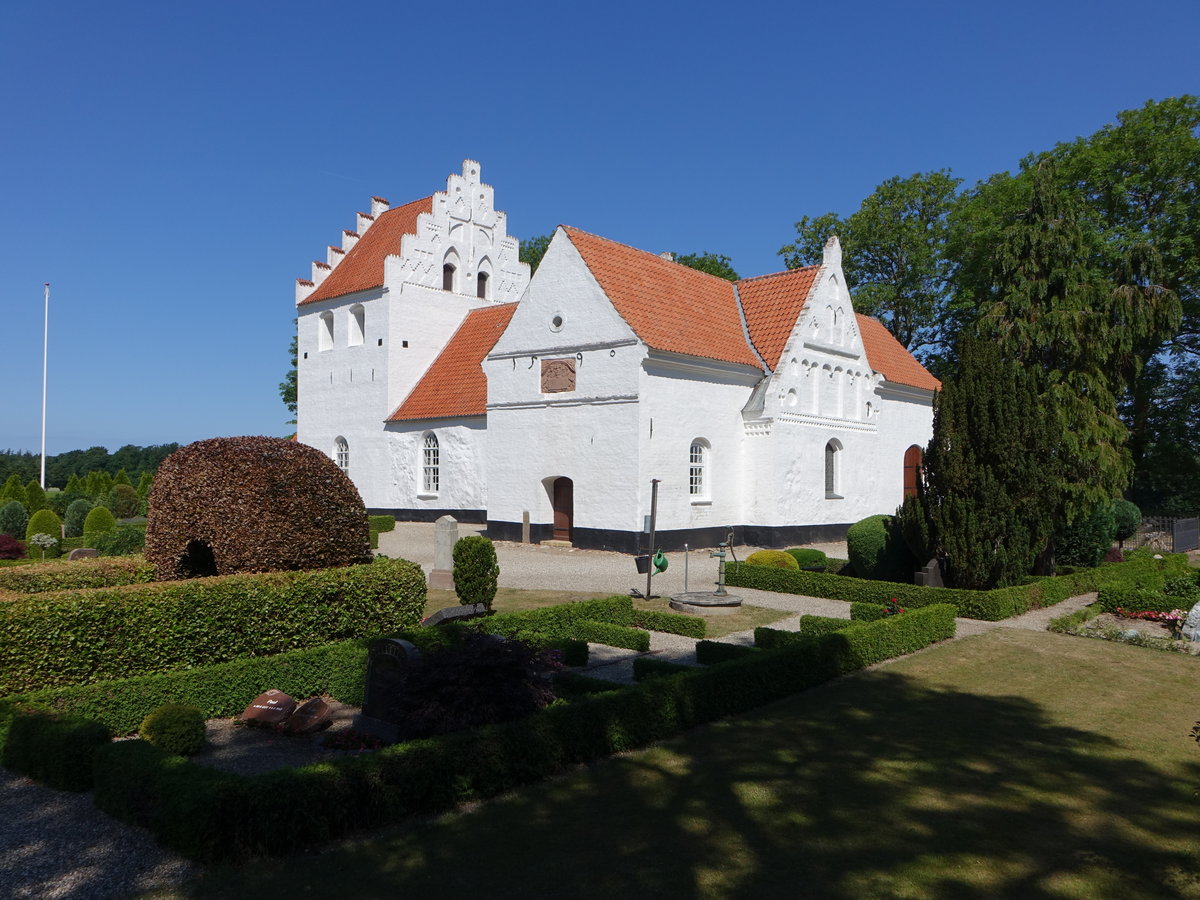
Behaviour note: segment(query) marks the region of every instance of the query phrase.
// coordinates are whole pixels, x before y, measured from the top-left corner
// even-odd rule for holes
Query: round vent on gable
[[[560,332],[564,324],[564,318],[560,313],[556,313],[552,318],[550,322],[550,330],[553,332]]]

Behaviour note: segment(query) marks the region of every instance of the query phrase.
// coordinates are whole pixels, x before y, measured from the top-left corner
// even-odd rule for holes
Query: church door
[[[915,497],[917,493],[917,487],[923,460],[923,452],[919,446],[913,445],[906,450],[904,457],[904,498]]]
[[[571,534],[573,514],[573,482],[570,478],[560,477],[553,482],[553,540],[571,541]]]

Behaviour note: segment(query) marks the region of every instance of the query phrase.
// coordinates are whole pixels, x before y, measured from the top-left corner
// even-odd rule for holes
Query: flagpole
[[[41,474],[40,485],[44,491],[46,484],[46,415],[47,381],[48,337],[48,316],[50,284],[44,282],[44,299],[45,305],[43,363],[43,392],[42,415],[41,448]]]

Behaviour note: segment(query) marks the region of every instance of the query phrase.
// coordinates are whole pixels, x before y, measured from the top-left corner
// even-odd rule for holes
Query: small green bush
[[[116,528],[116,520],[111,511],[103,506],[97,506],[88,512],[84,520],[83,533],[85,543],[97,540],[101,534],[113,532]]]
[[[1119,541],[1123,541],[1133,536],[1140,526],[1142,519],[1142,513],[1138,506],[1130,501],[1123,499],[1116,499],[1112,505],[1112,511],[1115,527],[1115,538]]]
[[[81,537],[84,532],[84,524],[87,516],[93,507],[91,501],[85,498],[79,498],[71,502],[66,508],[64,516],[64,523],[65,537],[70,538]]]
[[[396,521],[395,517],[390,515],[373,515],[368,517],[368,521],[370,530],[379,533],[385,533],[395,530]]]
[[[1096,506],[1090,515],[1083,516],[1055,536],[1055,547],[1056,561],[1064,565],[1095,567],[1099,564],[1114,541],[1117,529],[1112,507],[1108,502]]]
[[[496,594],[499,569],[493,544],[489,539],[475,534],[458,539],[453,549],[453,578],[456,592],[462,605],[482,604],[490,611]]]
[[[112,735],[105,725],[75,716],[59,716],[36,710],[17,714],[11,721],[3,748],[2,762],[5,767],[60,790],[85,791],[93,786],[92,758],[95,751],[111,741]]]
[[[809,548],[791,548],[785,551],[795,559],[799,568],[825,566],[829,566],[829,560],[826,554],[820,550]]]
[[[99,534],[94,536],[93,548],[98,550],[99,554],[106,557],[119,556],[127,556],[138,553],[143,549],[145,537],[145,530],[129,523],[121,523],[112,531]]]
[[[163,704],[144,718],[138,729],[139,736],[168,754],[185,756],[197,753],[205,747],[205,720],[201,711],[193,706],[181,704]]]
[[[847,548],[851,566],[855,575],[861,578],[907,584],[911,584],[917,563],[902,535],[894,525],[893,517],[884,515],[874,515],[856,523],[847,530]]]
[[[0,508],[0,533],[9,535],[19,540],[24,539],[29,518],[28,512],[22,501],[12,500]]]
[[[798,561],[786,551],[768,550],[760,550],[750,554],[744,562],[749,565],[797,570],[800,568]]]
[[[63,536],[61,519],[51,510],[47,509],[40,509],[31,515],[26,526],[25,538],[27,542],[34,534],[47,534],[60,541]]]

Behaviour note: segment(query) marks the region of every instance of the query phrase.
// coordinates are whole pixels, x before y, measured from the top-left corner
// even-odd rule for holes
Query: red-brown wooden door
[[[573,482],[570,478],[560,477],[555,480],[553,486],[553,540],[571,541],[571,534],[573,514]]]
[[[918,446],[914,445],[907,449],[904,456],[904,498],[917,496],[917,487],[923,460],[923,450]]]

